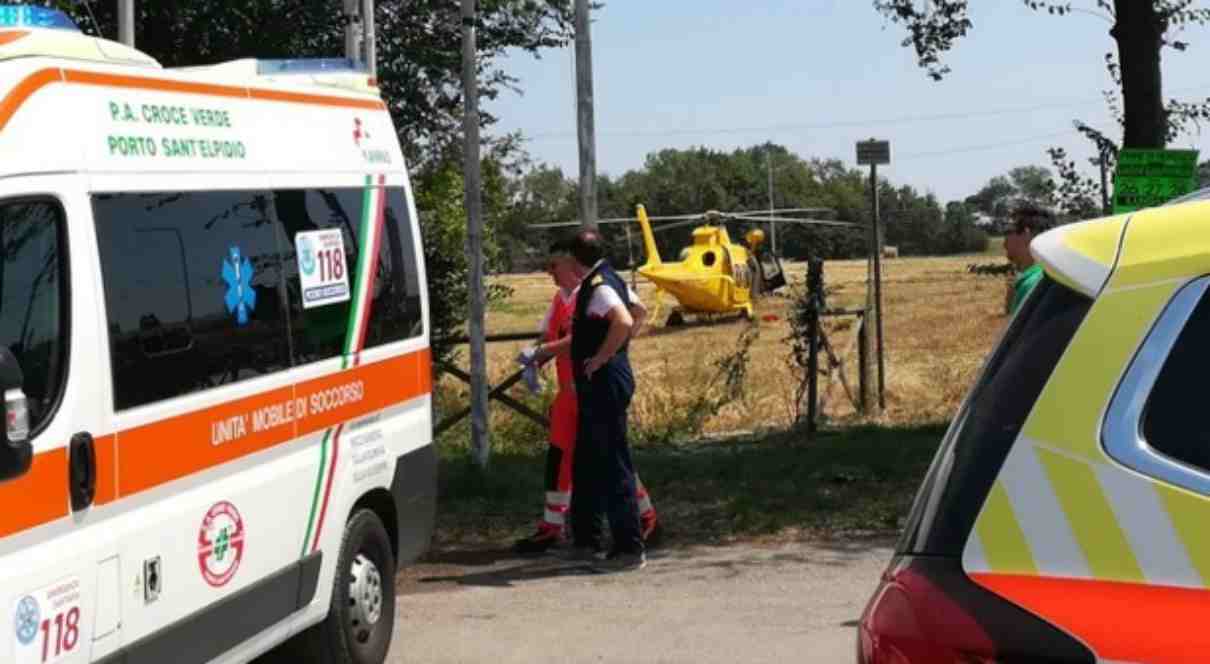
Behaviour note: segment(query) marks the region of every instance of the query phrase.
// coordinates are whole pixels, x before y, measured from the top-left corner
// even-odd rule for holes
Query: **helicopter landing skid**
[[[675,328],[693,325],[721,323],[738,320],[753,321],[755,314],[751,308],[741,308],[728,312],[712,312],[692,311],[677,307],[673,307],[666,320],[664,327],[669,328]]]

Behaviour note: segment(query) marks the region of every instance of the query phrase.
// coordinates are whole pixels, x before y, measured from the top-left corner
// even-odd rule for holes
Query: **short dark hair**
[[[550,244],[547,256],[572,255],[571,245],[572,237],[560,237]]]
[[[1054,224],[1054,214],[1048,209],[1032,203],[1023,203],[1014,208],[1010,216],[1012,232],[1020,233],[1029,230],[1035,236],[1050,229]]]
[[[570,252],[577,262],[586,267],[591,267],[605,257],[604,241],[600,233],[596,229],[588,228],[577,231],[568,243]]]

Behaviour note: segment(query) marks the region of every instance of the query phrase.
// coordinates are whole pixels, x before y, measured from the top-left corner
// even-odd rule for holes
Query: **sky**
[[[1030,11],[1019,0],[972,0],[970,14],[975,29],[944,57],[953,70],[942,82],[934,82],[917,66],[914,51],[899,45],[906,33],[901,26],[887,23],[865,0],[609,0],[593,16],[592,37],[598,172],[615,177],[641,167],[647,154],[666,148],[704,147],[728,151],[773,140],[804,158],[836,158],[855,168],[855,141],[876,138],[890,141],[892,163],[878,169],[895,185],[908,184],[945,202],[970,196],[992,178],[1020,165],[1051,165],[1045,148],[1058,145],[1082,163],[1094,154],[1090,143],[1072,128],[1077,118],[1120,138],[1101,94],[1113,86],[1104,64],[1105,53],[1116,52],[1108,19],[1083,12],[1060,18]],[[573,48],[543,51],[539,59],[522,52],[509,53],[499,64],[520,81],[521,94],[505,92],[484,107],[500,119],[491,132],[522,131],[532,160],[557,166],[572,179],[578,176]],[[1194,28],[1181,37],[1192,44],[1188,51],[1163,50],[1164,96],[1188,101],[1210,97],[1210,71],[1196,64],[1210,56],[1210,28]],[[1168,147],[1200,149],[1202,161],[1210,157],[1210,126],[1205,133],[1183,136]],[[1073,6],[1095,7],[1093,0],[1074,0]]]

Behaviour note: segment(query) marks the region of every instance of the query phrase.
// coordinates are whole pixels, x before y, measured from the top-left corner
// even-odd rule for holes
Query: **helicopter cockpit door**
[[[762,293],[766,293],[773,292],[787,284],[780,260],[770,251],[759,251],[757,263],[761,272]]]

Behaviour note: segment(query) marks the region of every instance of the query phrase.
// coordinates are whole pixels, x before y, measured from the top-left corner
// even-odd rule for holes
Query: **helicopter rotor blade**
[[[817,207],[806,207],[802,208],[780,208],[769,210],[735,211],[722,213],[720,214],[733,216],[766,215],[773,214],[773,216],[797,213],[806,213],[835,214],[835,210],[831,208]]]
[[[743,216],[735,216],[731,219],[751,223],[784,223],[806,225],[815,225],[856,228],[864,228],[859,224],[848,222],[830,220],[794,218]]]
[[[528,224],[526,228],[537,229],[546,229],[568,227],[577,227],[582,225],[580,221],[575,220],[573,221],[554,222],[535,224]],[[606,219],[598,220],[596,224],[606,224],[634,222],[638,219],[630,218],[617,218],[615,219]]]
[[[581,224],[577,221],[570,221],[568,222],[557,222],[534,224],[529,224],[525,227],[532,229],[549,229],[576,226]]]
[[[652,233],[657,233],[668,230],[689,226],[703,224],[702,220],[696,217],[695,218],[666,224],[652,228]]]
[[[855,224],[814,219],[791,218],[779,217],[781,215],[811,213],[835,214],[835,209],[818,207],[805,207],[801,208],[783,208],[770,211],[713,212],[679,215],[648,216],[651,222],[665,221],[682,222],[653,228],[653,233],[696,223],[709,224],[715,221],[738,220],[748,222],[767,222],[800,223],[821,225],[854,226]],[[548,229],[573,227],[582,225],[579,220],[536,224],[530,224],[526,227],[533,229]],[[597,224],[637,223],[637,217],[598,219]]]
[[[697,214],[675,215],[649,216],[648,219],[653,222],[660,221],[701,220],[704,214],[699,213]],[[542,229],[577,226],[581,225],[580,220],[571,220],[573,221],[556,222],[528,225],[529,228],[538,229]],[[638,217],[623,217],[621,218],[614,218],[600,219],[595,223],[600,224],[627,223],[638,223]]]

